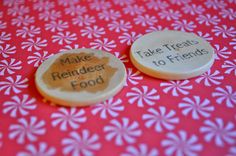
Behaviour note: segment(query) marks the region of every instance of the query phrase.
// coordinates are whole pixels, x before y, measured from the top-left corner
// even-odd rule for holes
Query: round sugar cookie
[[[36,86],[38,90],[46,99],[58,104],[66,106],[85,106],[93,104],[105,100],[114,95],[120,91],[124,85],[126,80],[126,70],[124,64],[120,60],[110,53],[99,50],[87,49],[75,49],[56,54],[42,63],[38,69],[36,73],[35,78]]]
[[[132,45],[130,50],[130,54],[131,60],[135,67],[144,73],[151,76],[162,79],[173,80],[178,80],[191,78],[200,75],[205,72],[213,65],[214,59],[214,50],[208,42],[203,39],[192,33],[189,33],[177,31],[171,31],[168,30],[164,31],[159,31],[147,34],[136,40]]]

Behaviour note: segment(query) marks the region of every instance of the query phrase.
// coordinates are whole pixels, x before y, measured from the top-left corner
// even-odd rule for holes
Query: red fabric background
[[[0,120],[0,155],[10,156],[15,155],[35,155],[40,153],[44,155],[135,155],[142,153],[146,155],[193,155],[210,156],[236,155],[236,70],[236,0],[225,1],[215,0],[200,1],[190,0],[151,1],[116,0],[110,1],[90,0],[86,1],[70,0],[46,1],[31,0],[27,1],[21,0],[4,0],[0,5]],[[34,74],[39,64],[50,55],[67,49],[84,47],[106,50],[120,58],[125,64],[128,73],[127,84],[122,91],[105,104],[82,108],[65,108],[51,105],[37,92],[34,82]],[[164,29],[177,30],[195,33],[204,38],[215,48],[216,60],[211,70],[196,78],[182,81],[166,81],[153,78],[139,72],[131,63],[129,57],[130,44],[137,38],[151,31]],[[127,25],[118,28],[113,25],[123,21]],[[78,19],[90,17],[89,21],[78,23]],[[63,24],[57,28],[53,27],[54,22]]]

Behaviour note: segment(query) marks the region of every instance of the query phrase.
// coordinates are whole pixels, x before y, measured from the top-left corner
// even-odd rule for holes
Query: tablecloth
[[[88,156],[135,156],[139,155],[156,156],[187,156],[236,156],[236,36],[236,0],[230,0],[136,0],[57,0],[53,1],[45,0],[3,0],[0,5],[0,156],[27,156],[31,155],[52,156],[68,155],[77,156],[83,155]],[[110,52],[124,62],[127,70],[127,82],[123,90],[113,97],[105,101],[89,107],[79,108],[60,107],[53,104],[43,98],[36,89],[34,82],[34,74],[40,64],[49,57],[62,51],[83,47],[104,50]],[[167,81],[150,77],[138,71],[130,62],[129,51],[131,44],[138,38],[147,33],[166,29],[192,32],[208,41],[215,50],[215,62],[211,69],[205,73],[195,78],[179,81]]]

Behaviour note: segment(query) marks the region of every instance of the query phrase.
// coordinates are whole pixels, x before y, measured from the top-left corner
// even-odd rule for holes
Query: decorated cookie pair
[[[35,76],[35,80],[38,91],[47,99],[57,104],[68,106],[87,106],[107,99],[113,96],[121,90],[125,83],[126,79],[126,70],[124,65],[120,60],[110,53],[99,50],[89,49],[75,49],[56,54],[45,61],[44,61],[38,69]],[[139,69],[142,72],[156,78],[171,80],[178,80],[191,78],[200,75],[209,69],[212,65],[214,61],[214,51],[210,44],[201,38],[191,33],[180,32],[178,31],[159,31],[157,32],[149,33],[136,40],[131,47],[130,52],[130,58],[135,67]]]

